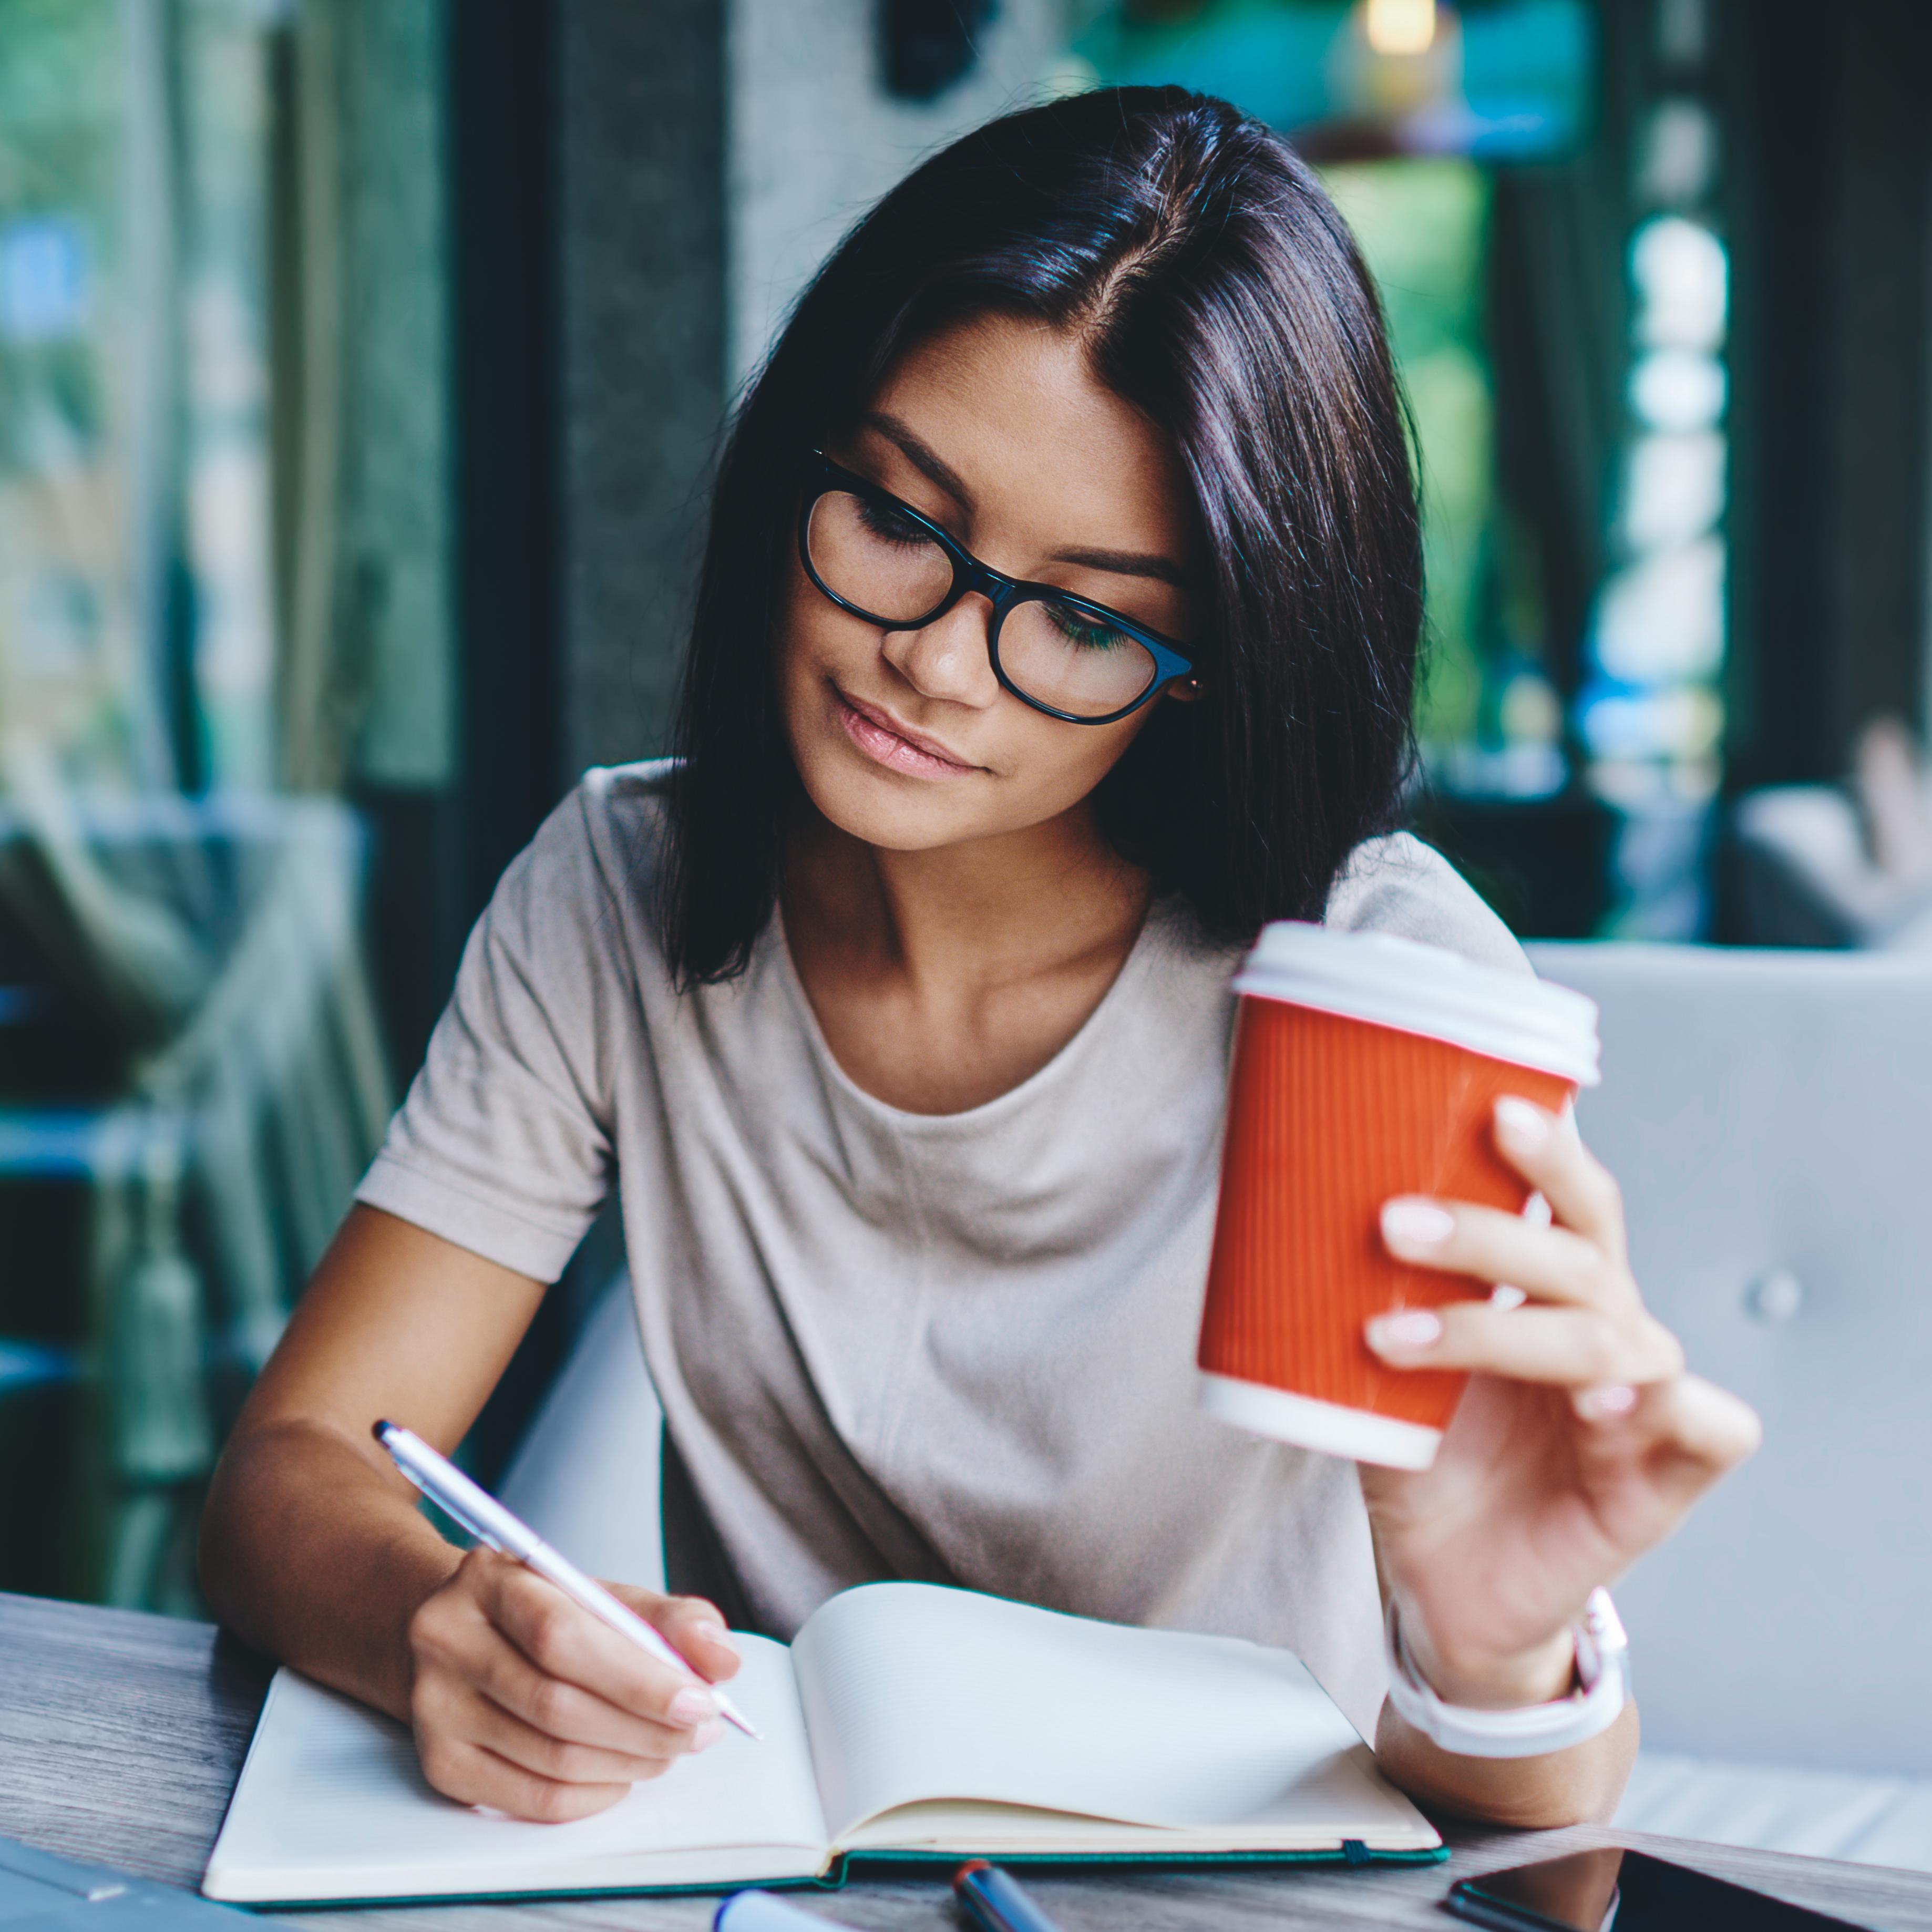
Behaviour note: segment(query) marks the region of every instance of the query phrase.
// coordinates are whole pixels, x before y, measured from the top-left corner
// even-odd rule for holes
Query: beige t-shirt
[[[956,1115],[914,1115],[868,1096],[837,1066],[811,1011],[776,918],[740,980],[682,994],[671,986],[650,917],[662,766],[591,771],[508,869],[466,947],[452,1001],[359,1198],[532,1278],[555,1280],[616,1179],[646,1354],[674,1444],[754,1618],[784,1638],[830,1594],[881,1577],[951,1582],[1094,1617],[1249,1636],[1295,1650],[1369,1735],[1383,1690],[1379,1617],[1366,1522],[1352,1465],[1258,1440],[1201,1414],[1194,1403],[1194,1350],[1214,1216],[1237,955],[1200,942],[1178,908],[1157,905],[1111,988],[1079,1032],[1046,1066],[1004,1096]],[[1509,933],[1438,854],[1401,836],[1362,848],[1334,892],[1328,922],[1401,933],[1527,971]]]

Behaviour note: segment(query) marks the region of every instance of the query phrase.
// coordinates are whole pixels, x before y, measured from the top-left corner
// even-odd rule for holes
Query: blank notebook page
[[[932,1799],[979,1799],[1165,1828],[1332,1826],[1340,1820],[1433,1839],[1408,1803],[1377,1778],[1362,1739],[1295,1658],[1241,1641],[1102,1624],[923,1584],[882,1584],[848,1592],[816,1612],[794,1645],[794,1660],[828,1823],[836,1840],[887,1808]]]
[[[328,1898],[331,1872],[416,1873],[422,1890],[514,1884],[519,1868],[571,1867],[573,1882],[592,1886],[602,1865],[653,1852],[752,1844],[821,1847],[826,1840],[785,1648],[749,1636],[740,1639],[745,1664],[730,1691],[765,1739],[757,1743],[728,1727],[724,1739],[594,1816],[560,1826],[524,1822],[458,1804],[434,1792],[422,1779],[410,1735],[400,1725],[286,1670],[278,1672],[209,1870],[212,1887],[228,1874],[257,1871],[310,1877],[289,1897]]]

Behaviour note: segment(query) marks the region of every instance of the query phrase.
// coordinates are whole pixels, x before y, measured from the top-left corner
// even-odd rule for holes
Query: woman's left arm
[[[1364,1466],[1360,1471],[1384,1598],[1396,1605],[1408,1659],[1445,1703],[1498,1708],[1546,1702],[1570,1691],[1574,1666],[1574,1626],[1592,1588],[1609,1582],[1676,1527],[1699,1494],[1755,1449],[1761,1432],[1754,1413],[1738,1399],[1685,1372],[1676,1339],[1646,1311],[1628,1264],[1621,1198],[1612,1179],[1582,1144],[1571,1118],[1508,1099],[1497,1106],[1494,1131],[1498,1151],[1550,1203],[1550,1225],[1468,1204],[1404,1196],[1383,1210],[1382,1238],[1401,1262],[1510,1286],[1517,1294],[1390,1313],[1369,1324],[1368,1344],[1390,1366],[1472,1370],[1472,1380],[1432,1468],[1416,1474]],[[1444,1751],[1385,1704],[1376,1741],[1382,1767],[1399,1785],[1434,1808],[1519,1826],[1540,1827],[1610,1816],[1619,1798],[1637,1743],[1634,1708],[1592,1741],[1537,1757],[1499,1760]]]

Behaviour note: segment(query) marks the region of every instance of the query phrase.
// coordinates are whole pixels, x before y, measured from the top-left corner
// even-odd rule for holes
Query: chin
[[[990,782],[974,778],[934,782],[903,778],[873,766],[842,741],[796,758],[806,794],[819,814],[838,830],[868,845],[894,851],[928,850],[961,842],[1004,828],[989,822],[983,799],[970,800],[964,795]]]

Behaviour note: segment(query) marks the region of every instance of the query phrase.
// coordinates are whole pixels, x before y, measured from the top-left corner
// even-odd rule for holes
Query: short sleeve
[[[625,1049],[623,1028],[638,1024],[625,950],[625,924],[592,836],[605,774],[594,773],[561,804],[505,873],[465,948],[452,998],[434,1031],[425,1060],[356,1197],[523,1275],[548,1282],[557,1278],[597,1213],[612,1181],[612,1055]]]
[[[1342,929],[1382,932],[1440,946],[1480,964],[1529,975],[1533,969],[1510,929],[1441,854],[1408,833],[1400,833],[1366,841],[1351,854],[1330,894],[1323,923]]]

